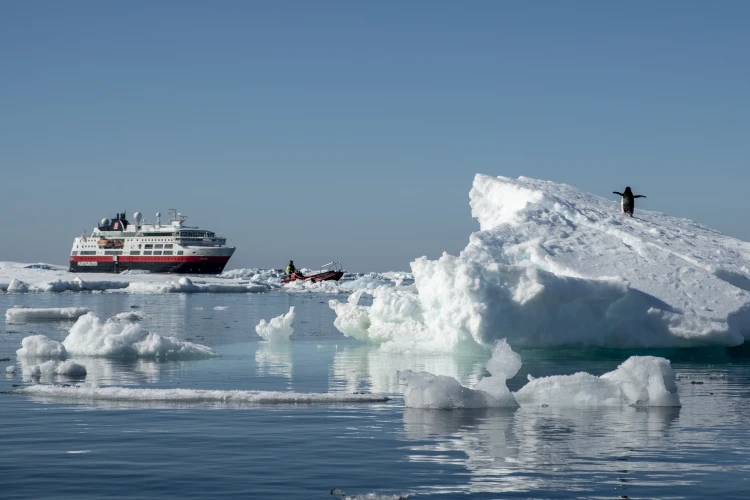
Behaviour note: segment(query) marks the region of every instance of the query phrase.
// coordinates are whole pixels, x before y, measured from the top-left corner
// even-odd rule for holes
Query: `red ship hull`
[[[113,260],[113,256],[71,256],[70,261],[69,271],[81,273],[118,273],[128,270],[145,270],[155,273],[200,274],[220,274],[229,260],[230,256],[211,256],[207,257],[195,256],[118,256],[117,260]]]

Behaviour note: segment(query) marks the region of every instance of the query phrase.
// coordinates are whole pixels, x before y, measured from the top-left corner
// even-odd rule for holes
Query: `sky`
[[[692,219],[735,237],[750,241],[747,203],[750,174],[750,29],[750,2],[637,1],[627,2],[394,1],[160,2],[41,1],[0,3],[0,261],[67,263],[73,237],[115,213],[141,211],[148,220],[172,207],[189,216],[188,223],[225,234],[238,249],[227,267],[283,267],[289,259],[306,268],[339,259],[351,271],[407,270],[413,258],[459,252],[479,225],[471,217],[468,194],[475,174],[534,177],[567,183],[608,198],[628,185],[648,196],[637,207]]]

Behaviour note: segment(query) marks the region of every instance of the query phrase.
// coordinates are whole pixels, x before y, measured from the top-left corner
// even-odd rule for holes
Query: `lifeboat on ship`
[[[307,274],[304,274],[299,271],[293,273],[282,279],[281,284],[287,284],[296,281],[311,281],[315,283],[323,281],[339,281],[343,276],[344,272],[340,262],[331,262],[320,267],[320,269]]]

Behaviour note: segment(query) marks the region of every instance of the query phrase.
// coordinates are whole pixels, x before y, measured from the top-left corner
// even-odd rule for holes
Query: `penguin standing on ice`
[[[621,196],[621,204],[622,212],[632,217],[634,210],[634,198],[647,198],[643,195],[633,195],[631,188],[628,186],[623,193],[617,192],[613,192],[613,194],[617,194]]]

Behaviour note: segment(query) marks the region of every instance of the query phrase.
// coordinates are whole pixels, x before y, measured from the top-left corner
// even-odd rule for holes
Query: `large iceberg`
[[[633,218],[622,215],[617,199],[605,199],[563,184],[521,177],[517,179],[476,175],[470,194],[472,214],[479,222],[481,230],[470,235],[468,246],[456,257],[445,253],[437,260],[420,257],[411,264],[417,293],[378,288],[371,307],[358,305],[356,294],[348,303],[330,302],[337,315],[336,326],[345,334],[372,342],[410,348],[417,344],[433,349],[449,350],[460,344],[492,345],[504,337],[515,347],[587,346],[626,347],[685,347],[703,345],[741,345],[750,333],[750,244],[724,235],[692,221],[638,209]]]

